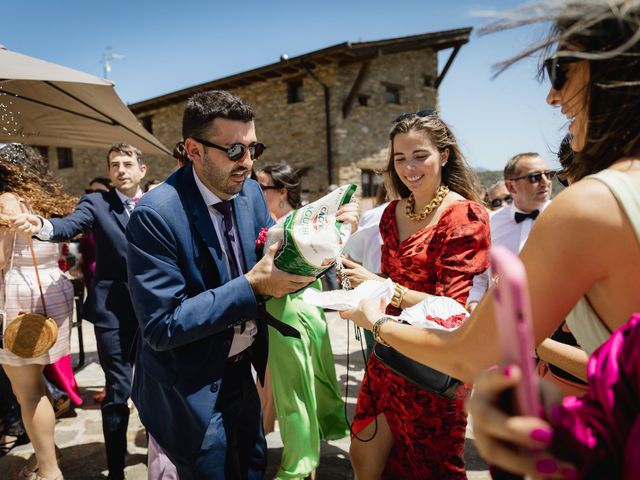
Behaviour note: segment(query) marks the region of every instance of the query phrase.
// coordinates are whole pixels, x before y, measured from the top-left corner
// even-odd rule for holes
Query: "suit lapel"
[[[125,231],[129,220],[129,216],[125,210],[124,205],[118,196],[115,189],[112,189],[107,197],[109,202],[110,208],[111,213],[113,214],[123,231]]]
[[[256,237],[252,220],[254,213],[250,210],[248,200],[246,196],[240,194],[233,200],[235,221],[236,226],[239,235],[241,248],[245,266],[248,271],[256,262],[255,243]]]
[[[214,229],[210,215],[193,177],[192,165],[188,164],[184,169],[179,179],[182,191],[187,204],[189,215],[199,234],[206,245],[215,263],[219,273],[221,285],[231,280],[227,267],[224,254]]]

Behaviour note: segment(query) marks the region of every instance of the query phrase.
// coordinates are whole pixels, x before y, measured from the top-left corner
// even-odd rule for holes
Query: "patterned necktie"
[[[520,223],[524,221],[525,219],[529,218],[533,220],[534,220],[538,217],[540,212],[536,209],[529,213],[515,212],[515,221],[516,223]]]
[[[231,277],[235,278],[239,276],[239,271],[236,258],[233,247],[235,240],[233,230],[232,207],[231,201],[223,201],[212,206],[223,215],[223,230],[226,246],[228,261],[230,268]]]
[[[137,202],[133,199],[129,198],[128,199],[124,201],[125,206],[129,214],[131,214],[133,211],[135,207]]]

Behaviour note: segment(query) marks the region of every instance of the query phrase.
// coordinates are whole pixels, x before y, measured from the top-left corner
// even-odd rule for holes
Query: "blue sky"
[[[440,88],[441,114],[454,130],[471,165],[500,170],[508,158],[521,151],[538,151],[551,162],[555,161],[555,150],[565,130],[565,118],[544,103],[549,82],[537,83],[536,76],[537,59],[523,61],[492,81],[492,64],[514,54],[544,33],[544,28],[525,29],[479,37],[476,29],[487,22],[478,12],[509,9],[524,3],[512,0],[439,1],[427,0],[364,1],[332,0],[313,2],[282,0],[242,1],[183,0],[179,2],[139,0],[99,2],[25,0],[4,3],[0,43],[10,49],[97,75],[102,76],[101,56],[106,47],[126,58],[113,61],[109,79],[115,82],[117,91],[125,102],[131,103],[277,61],[282,53],[293,56],[347,41],[368,41],[470,26],[475,27],[470,43],[462,48]],[[446,51],[440,62],[442,67],[448,56]]]

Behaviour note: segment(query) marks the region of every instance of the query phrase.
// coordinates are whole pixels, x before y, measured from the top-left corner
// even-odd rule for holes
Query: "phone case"
[[[505,247],[496,246],[491,249],[490,256],[492,274],[497,276],[497,282],[494,293],[495,314],[504,364],[515,364],[519,366],[522,372],[522,381],[516,390],[516,397],[521,414],[528,416],[540,416],[540,402],[538,386],[538,379],[535,373],[535,354],[532,330],[532,319],[525,268],[519,258]]]

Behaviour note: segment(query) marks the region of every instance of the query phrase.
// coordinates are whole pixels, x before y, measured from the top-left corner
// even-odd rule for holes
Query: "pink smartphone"
[[[504,364],[517,364],[521,370],[523,379],[516,391],[516,399],[519,410],[518,414],[529,416],[540,416],[540,400],[538,386],[538,378],[535,372],[535,354],[532,330],[532,319],[525,268],[519,258],[504,246],[494,246],[490,252],[492,275],[498,278],[494,293],[495,313]]]

